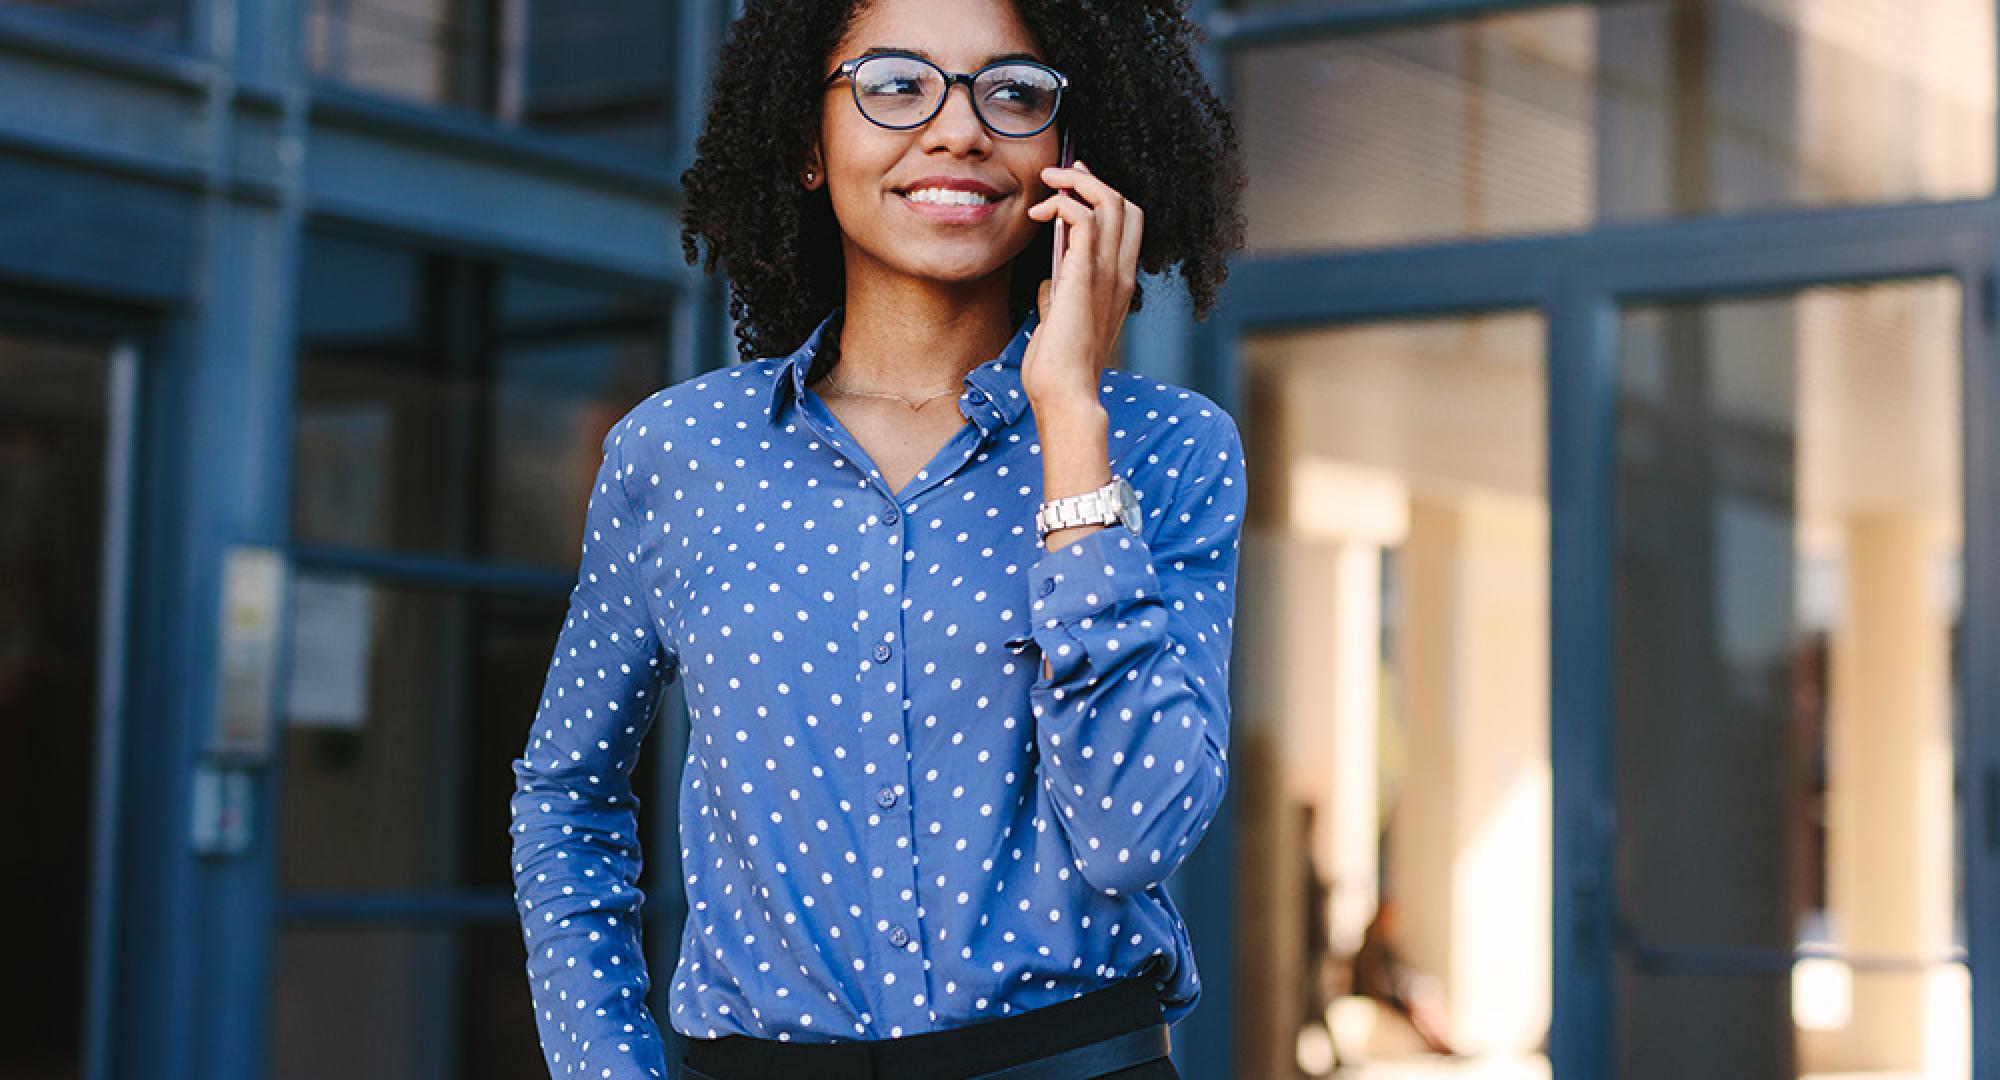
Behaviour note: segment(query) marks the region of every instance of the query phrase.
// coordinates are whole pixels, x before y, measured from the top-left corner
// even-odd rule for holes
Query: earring
[[[807,185],[811,185],[815,177],[815,172],[813,168],[808,167],[803,174],[803,182]]]

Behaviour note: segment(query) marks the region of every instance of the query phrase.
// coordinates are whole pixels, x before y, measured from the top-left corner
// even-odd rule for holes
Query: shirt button
[[[1043,580],[1040,589],[1040,595],[1046,597],[1054,591],[1055,587],[1055,582],[1053,578]]]
[[[883,513],[882,518],[885,523],[891,525],[897,524],[900,518],[898,510],[892,505]]]
[[[884,808],[892,807],[897,800],[897,793],[893,787],[885,786],[878,791],[877,801],[880,806]]]
[[[878,643],[874,649],[874,659],[878,662],[886,662],[891,658],[893,651],[890,645],[886,643]]]
[[[907,930],[902,925],[897,925],[890,930],[889,939],[892,945],[898,948],[902,948],[908,945],[911,939]]]

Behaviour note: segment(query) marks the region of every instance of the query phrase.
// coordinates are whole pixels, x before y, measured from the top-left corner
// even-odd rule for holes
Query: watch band
[[[1045,539],[1050,532],[1069,527],[1099,524],[1111,525],[1126,524],[1121,498],[1122,490],[1128,483],[1121,477],[1116,477],[1101,488],[1044,502],[1035,516],[1039,537]]]

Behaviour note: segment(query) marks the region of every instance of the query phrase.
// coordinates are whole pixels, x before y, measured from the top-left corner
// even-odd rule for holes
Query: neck
[[[839,328],[837,378],[843,389],[916,395],[952,388],[972,369],[998,356],[1016,331],[1008,309],[1008,274],[1004,271],[983,281],[966,285],[948,285],[904,279],[895,283],[856,284],[850,278]]]

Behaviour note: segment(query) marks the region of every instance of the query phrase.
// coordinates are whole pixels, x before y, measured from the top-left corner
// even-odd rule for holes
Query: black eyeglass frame
[[[872,124],[890,130],[912,130],[930,122],[941,111],[954,85],[964,83],[975,114],[985,128],[997,136],[1009,138],[1028,138],[1038,135],[1054,123],[1059,113],[1063,95],[1070,85],[1069,77],[1049,66],[1036,61],[1021,59],[995,60],[970,73],[950,73],[926,58],[907,53],[878,52],[842,61],[823,83],[823,91],[843,77],[849,80],[850,95],[858,112]],[[858,86],[853,77],[859,66],[870,59],[895,58],[919,62],[937,71],[943,81],[943,90],[930,113],[920,120],[909,124],[895,125],[884,123],[872,116],[860,102]],[[977,78],[994,68],[1021,65],[1037,68],[1053,76],[1055,81],[1055,100],[1045,121],[1033,131],[1020,133],[1002,131],[990,123],[979,105],[974,89]]]

